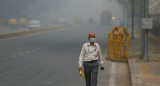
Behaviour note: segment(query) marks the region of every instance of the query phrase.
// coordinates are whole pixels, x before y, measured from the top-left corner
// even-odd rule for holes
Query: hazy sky
[[[69,22],[71,22],[75,19],[73,18],[81,18],[86,20],[90,18],[92,18],[96,20],[97,21],[99,21],[100,17],[100,13],[105,10],[110,11],[112,12],[113,16],[117,17],[121,17],[122,14],[121,9],[117,2],[113,0],[35,0],[37,1],[33,4],[27,7],[27,9],[23,12],[30,18],[34,18],[32,17],[39,19],[39,18],[45,22],[49,22],[53,20],[55,18],[63,18]]]

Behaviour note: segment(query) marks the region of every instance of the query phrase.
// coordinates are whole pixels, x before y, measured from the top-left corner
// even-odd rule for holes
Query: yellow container
[[[108,42],[107,53],[108,59],[114,59],[115,55],[116,45],[115,47],[116,43],[116,40],[118,35],[117,32],[119,31],[119,27],[113,27],[111,31],[109,32],[108,37]]]
[[[128,60],[127,55],[128,57],[128,51],[130,36],[127,30],[125,29],[127,28],[121,27],[122,28],[116,27],[115,27],[109,32],[108,37],[108,43],[107,48],[108,46],[107,51],[107,59],[109,59],[117,61],[126,61]]]

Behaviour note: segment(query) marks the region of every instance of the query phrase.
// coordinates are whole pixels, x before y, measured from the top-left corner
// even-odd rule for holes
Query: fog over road
[[[48,32],[37,33],[35,34],[18,37],[6,39],[1,39],[0,42],[0,56],[1,54],[0,61],[0,86],[84,86],[85,82],[79,77],[79,73],[77,69],[78,65],[79,53],[80,55],[81,48],[84,43],[88,41],[88,33],[93,32],[96,34],[96,38],[98,43],[101,45],[103,56],[106,56],[107,42],[107,34],[108,32],[111,28],[111,26],[103,26],[96,24],[80,24],[78,25]],[[99,83],[102,86],[108,83],[110,65],[108,62],[108,67],[106,67],[105,71],[99,71]]]

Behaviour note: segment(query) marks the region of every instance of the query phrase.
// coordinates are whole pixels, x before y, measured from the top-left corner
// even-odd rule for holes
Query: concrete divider
[[[49,31],[58,29],[71,26],[78,24],[80,23],[73,23],[71,24],[67,24],[55,27],[51,28],[43,28],[37,29],[27,30],[23,31],[13,32],[8,33],[0,34],[0,39],[11,38],[11,37],[22,36],[29,34],[31,34],[45,31]]]

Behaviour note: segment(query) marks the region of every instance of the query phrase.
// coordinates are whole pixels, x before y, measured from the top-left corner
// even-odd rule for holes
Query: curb
[[[138,68],[138,66],[136,62],[136,60],[134,64],[134,60],[133,62],[130,58],[129,61],[129,63],[128,61],[130,72],[131,78],[131,82],[132,86],[145,86],[145,82],[144,84],[142,76],[140,72],[140,68]]]
[[[132,65],[131,67],[131,60],[129,58],[128,61],[129,69],[131,77],[131,82],[132,86],[137,86],[133,83],[136,83],[133,81],[136,81],[134,77]]]
[[[71,26],[72,26],[80,23],[73,23],[71,24],[66,24],[64,25],[51,28],[44,28],[29,30],[21,31],[6,33],[4,34],[0,34],[0,39],[11,38],[13,37],[22,36],[35,33],[46,31],[49,31],[58,29]]]

